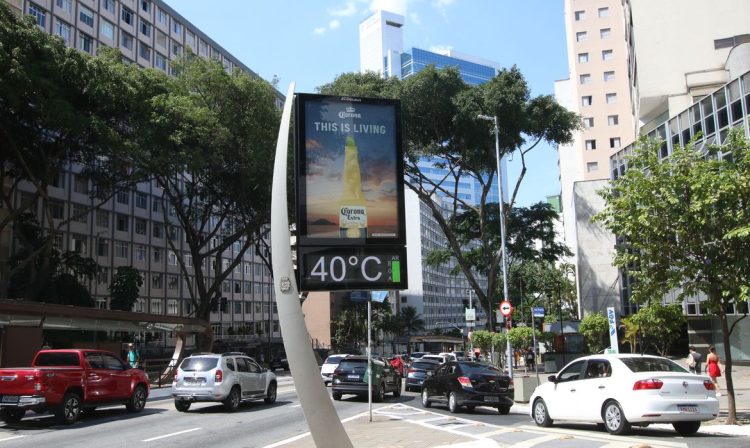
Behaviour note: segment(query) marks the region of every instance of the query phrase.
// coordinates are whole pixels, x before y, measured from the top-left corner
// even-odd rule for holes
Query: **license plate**
[[[485,396],[484,399],[485,402],[494,403],[500,402],[499,401],[499,397],[493,396]]]
[[[348,375],[347,378],[351,380],[359,380],[360,378],[360,376],[358,375]]]
[[[698,407],[693,405],[678,405],[678,408],[679,412],[684,413],[697,413],[698,411]]]
[[[18,403],[19,399],[19,396],[11,395],[6,395],[2,397],[2,403]]]

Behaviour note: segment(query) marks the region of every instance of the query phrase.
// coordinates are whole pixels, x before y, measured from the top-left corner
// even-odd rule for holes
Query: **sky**
[[[279,90],[286,95],[289,82],[296,81],[296,92],[315,93],[317,87],[334,80],[337,75],[359,70],[359,44],[358,25],[375,10],[382,9],[405,15],[404,49],[414,47],[430,50],[451,49],[495,62],[501,67],[518,66],[529,84],[532,95],[553,94],[555,80],[568,78],[569,73],[567,60],[562,0],[210,0],[165,0],[169,5],[251,69],[267,80],[277,77]],[[556,150],[548,145],[539,145],[527,155],[527,170],[515,206],[527,206],[560,193]],[[508,184],[512,190],[521,169],[517,157],[508,164]]]

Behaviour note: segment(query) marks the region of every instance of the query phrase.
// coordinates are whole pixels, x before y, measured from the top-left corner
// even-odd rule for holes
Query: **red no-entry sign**
[[[501,302],[499,309],[501,314],[506,317],[510,316],[512,312],[513,308],[511,302],[510,302],[506,300],[506,301]]]

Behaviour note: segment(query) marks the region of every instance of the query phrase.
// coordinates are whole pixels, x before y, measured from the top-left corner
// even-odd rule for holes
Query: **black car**
[[[278,369],[289,370],[289,366],[288,361],[285,355],[280,355],[272,358],[269,364],[269,370],[274,371]]]
[[[447,405],[450,412],[454,413],[464,406],[469,410],[473,410],[477,406],[488,406],[497,408],[500,414],[508,414],[511,407],[514,403],[514,391],[512,379],[492,366],[475,362],[449,361],[438,368],[433,375],[429,376],[423,382],[421,399],[423,407],[430,407],[432,403],[443,403]]]
[[[341,400],[343,394],[352,394],[364,397],[368,395],[367,356],[348,356],[341,360],[338,366],[334,371],[332,379],[332,396],[334,400]],[[379,359],[372,359],[372,369],[374,373],[372,384],[372,397],[374,402],[380,402],[386,393],[392,392],[394,397],[400,397],[402,385],[401,377],[396,370],[389,363]]]
[[[412,365],[408,368],[405,389],[407,391],[415,390],[416,391],[421,391],[423,382],[429,375],[433,374],[436,369],[440,366],[439,362],[431,360],[418,359],[411,364]]]

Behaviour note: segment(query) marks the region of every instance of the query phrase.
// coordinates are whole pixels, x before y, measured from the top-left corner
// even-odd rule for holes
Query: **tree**
[[[534,330],[529,327],[514,327],[507,332],[507,337],[510,341],[513,347],[520,347],[524,348],[527,347],[532,346],[533,342],[534,334]],[[538,337],[538,331],[537,334]]]
[[[47,262],[52,260],[53,243],[63,226],[106,201],[120,189],[130,186],[140,175],[131,168],[132,155],[138,148],[132,144],[133,128],[129,124],[130,115],[135,115],[139,97],[126,72],[134,71],[111,58],[94,58],[73,48],[67,48],[62,40],[41,30],[32,18],[16,14],[3,1],[0,5],[0,151],[0,183],[2,187],[2,206],[6,211],[0,220],[0,233],[4,233],[25,212],[37,212],[37,205],[41,206],[40,220],[45,230],[45,240],[23,259],[16,259],[13,267],[0,275],[0,297],[6,296],[9,280],[20,270],[25,270],[30,279],[24,297],[33,298],[42,282],[34,279],[49,277],[52,268]],[[91,202],[75,215],[71,213],[61,218],[55,210],[58,205],[48,194],[50,186],[60,186],[61,177],[74,163],[77,180],[92,184],[88,192]],[[9,265],[3,253],[0,264],[4,270]]]
[[[580,321],[579,332],[584,336],[589,348],[592,353],[598,353],[604,349],[608,344],[608,339],[609,323],[607,317],[599,313],[589,313]]]
[[[228,74],[218,61],[205,59],[190,54],[181,62],[173,62],[176,76],[170,77],[156,71],[147,71],[141,76],[151,76],[153,83],[163,87],[148,101],[151,111],[138,119],[139,142],[143,155],[137,166],[149,173],[163,193],[161,205],[167,219],[167,240],[170,250],[180,254],[179,243],[183,240],[192,259],[192,265],[188,265],[182,257],[177,257],[182,274],[193,281],[187,281],[187,290],[192,300],[197,319],[209,320],[212,305],[221,300],[222,284],[242,261],[249,248],[256,246],[256,253],[270,266],[269,254],[261,249],[270,221],[270,205],[271,185],[267,175],[272,171],[273,157],[280,114],[275,105],[277,94],[270,84],[238,70]],[[200,335],[198,343],[202,350],[210,350],[212,336]]]
[[[638,327],[642,345],[653,345],[661,356],[667,356],[669,348],[681,335],[686,319],[682,312],[682,307],[676,304],[665,305],[655,302],[645,307],[641,308],[638,312],[630,316],[629,320]]]
[[[674,292],[678,300],[699,296],[706,297],[702,305],[719,319],[723,344],[729,409],[728,424],[737,422],[732,375],[731,333],[746,314],[730,323],[725,310],[733,304],[747,303],[750,293],[746,280],[750,277],[750,263],[746,262],[750,249],[750,236],[735,231],[750,223],[750,150],[748,140],[733,131],[722,146],[711,146],[701,151],[691,146],[675,147],[669,157],[660,160],[660,142],[644,140],[638,142],[628,159],[628,170],[600,193],[607,202],[606,208],[595,217],[623,243],[616,245],[614,264],[633,276],[632,300],[637,303],[653,303]]]
[[[522,167],[505,210],[507,219],[511,216],[517,193],[526,172],[525,156],[541,142],[562,143],[572,140],[572,132],[578,125],[578,117],[561,106],[549,95],[532,97],[522,74],[516,67],[500,70],[496,76],[485,84],[472,86],[465,83],[456,68],[440,69],[430,66],[402,81],[391,79],[379,83],[373,79],[373,74],[345,74],[318,89],[322,93],[401,98],[404,129],[405,165],[405,183],[430,210],[447,239],[451,253],[485,310],[494,309],[493,297],[499,297],[501,251],[492,250],[498,225],[489,214],[487,199],[491,189],[498,187],[491,182],[496,174],[495,140],[486,122],[476,119],[479,114],[497,115],[500,119],[500,156],[513,155],[520,159]],[[450,217],[473,210],[478,227],[474,243],[480,246],[487,259],[482,262],[482,271],[487,277],[487,287],[481,287],[479,273],[475,269]],[[472,178],[482,185],[479,204],[468,204],[457,192],[459,178]],[[437,165],[448,170],[450,175],[438,183],[430,180],[418,163],[426,157],[431,157]],[[493,313],[488,313],[488,328],[493,328]]]
[[[111,298],[110,306],[112,310],[132,311],[134,305],[139,295],[139,290],[143,283],[143,278],[137,269],[129,266],[119,266],[116,271],[109,287]]]
[[[623,343],[627,343],[629,345],[631,353],[637,353],[637,342],[639,337],[640,329],[636,322],[629,316],[622,319],[621,323],[624,328],[624,339]]]
[[[424,330],[424,320],[420,318],[416,308],[409,306],[405,306],[401,308],[399,316],[403,330],[406,334],[409,341],[407,345],[407,353],[411,353],[410,339],[413,334],[420,332]]]

